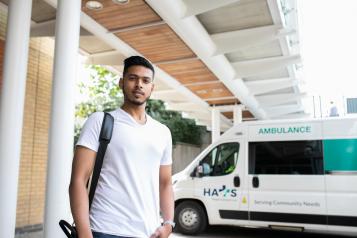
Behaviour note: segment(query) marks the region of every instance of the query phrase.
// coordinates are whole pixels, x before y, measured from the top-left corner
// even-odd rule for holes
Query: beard
[[[123,90],[124,100],[124,102],[128,102],[133,105],[140,106],[146,104],[146,103],[150,97],[150,95],[143,99],[136,98],[136,97],[129,94]]]

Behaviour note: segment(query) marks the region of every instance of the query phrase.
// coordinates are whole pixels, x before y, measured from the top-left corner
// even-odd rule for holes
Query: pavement
[[[26,233],[18,234],[15,235],[15,238],[43,238],[43,231],[38,231],[34,232],[30,232]]]
[[[206,232],[198,236],[189,236],[176,233],[171,234],[169,238],[263,238],[261,237],[268,238],[346,238],[345,236],[325,235],[321,234],[303,233],[295,232],[275,231],[263,229],[241,228],[237,227],[225,226],[213,226],[208,228]],[[17,234],[14,238],[43,238],[43,231],[36,231],[36,232]]]

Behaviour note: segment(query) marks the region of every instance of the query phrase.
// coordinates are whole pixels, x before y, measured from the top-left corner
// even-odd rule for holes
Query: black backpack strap
[[[113,116],[108,113],[105,112],[100,133],[99,140],[100,144],[97,153],[91,181],[90,189],[89,194],[89,207],[90,209],[92,203],[95,192],[99,177],[102,166],[105,153],[108,145],[111,139],[113,130],[114,120]]]

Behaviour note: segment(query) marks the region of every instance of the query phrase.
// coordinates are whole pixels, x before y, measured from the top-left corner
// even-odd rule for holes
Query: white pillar
[[[233,109],[233,114],[234,126],[235,126],[242,122],[242,110],[241,106],[235,105]]]
[[[19,167],[21,151],[21,145],[23,121],[24,100],[25,96],[27,69],[28,52],[29,44],[31,16],[32,1],[12,0],[9,3],[5,53],[3,71],[3,86],[1,90],[0,107],[0,237],[5,237],[9,238],[15,236],[16,213]]]
[[[212,139],[212,143],[216,141],[220,136],[220,112],[219,108],[213,107],[211,111],[212,115],[211,120],[212,118],[211,124],[212,122],[211,130],[212,128],[211,135]]]
[[[70,219],[70,214],[68,190],[71,170],[71,164],[73,156],[74,107],[74,93],[77,61],[78,57],[81,4],[81,0],[59,0],[57,8],[56,25],[55,52],[53,75],[51,117],[49,139],[49,149],[47,175],[46,198],[44,232],[44,238],[63,238],[64,236],[58,225],[59,219]]]

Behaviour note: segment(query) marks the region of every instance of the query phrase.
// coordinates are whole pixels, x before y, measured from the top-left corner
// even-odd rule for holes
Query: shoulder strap
[[[113,116],[108,113],[105,112],[100,133],[99,140],[100,143],[96,157],[95,164],[93,171],[90,188],[89,195],[89,207],[90,209],[92,203],[95,192],[99,177],[102,166],[105,153],[108,145],[111,139],[112,135],[114,120]]]

